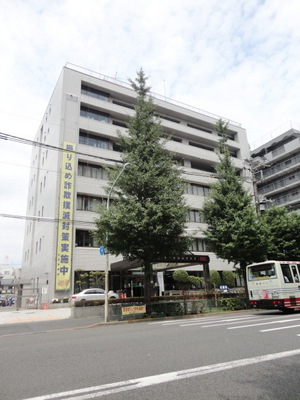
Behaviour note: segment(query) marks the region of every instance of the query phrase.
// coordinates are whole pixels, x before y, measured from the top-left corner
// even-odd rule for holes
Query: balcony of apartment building
[[[300,209],[300,187],[298,187],[285,192],[278,195],[275,195],[272,199],[272,205],[277,206],[284,206],[289,208],[293,210]]]
[[[300,187],[300,167],[298,170],[287,174],[271,181],[267,183],[261,184],[257,183],[257,186],[258,194],[263,195],[273,196],[288,190],[292,190]]]
[[[255,173],[255,178],[258,184],[276,180],[280,180],[280,178],[291,174],[300,169],[300,153],[298,148],[298,154],[296,153],[290,154],[285,158],[283,160],[272,163],[265,162],[257,167]]]
[[[300,153],[299,149],[300,147],[300,132],[293,130],[291,130],[282,135],[270,142],[253,151],[252,152],[252,161],[253,165],[260,169],[264,169],[264,176],[266,177],[275,172],[271,169],[269,169],[269,166],[274,166],[280,165],[282,168],[282,164],[285,160],[292,159],[298,154]]]

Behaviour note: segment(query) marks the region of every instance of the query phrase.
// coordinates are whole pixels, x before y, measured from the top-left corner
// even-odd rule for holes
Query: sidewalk
[[[40,309],[22,309],[18,310],[14,309],[9,309],[9,307],[3,307],[0,311],[0,325],[7,324],[11,324],[28,322],[45,321],[64,319],[67,319],[71,317],[71,309],[70,307],[51,309],[44,310]]]

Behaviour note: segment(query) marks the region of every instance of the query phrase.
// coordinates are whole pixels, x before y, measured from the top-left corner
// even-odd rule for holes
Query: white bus
[[[291,312],[296,309],[300,309],[300,261],[276,261],[272,260],[248,265],[246,271],[248,292],[249,296],[249,306],[253,308],[268,309],[278,309],[287,312]]]

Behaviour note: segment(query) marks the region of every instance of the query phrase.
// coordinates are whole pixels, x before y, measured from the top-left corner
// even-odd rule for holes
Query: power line
[[[40,222],[50,222],[54,223],[63,221],[64,223],[67,220],[63,220],[58,218],[51,217],[31,216],[20,215],[12,214],[8,214],[0,213],[0,217],[7,218],[17,219],[26,220],[30,220]],[[76,220],[68,220],[68,222],[70,222],[74,224],[78,224],[85,225],[95,224],[95,222],[91,222]]]
[[[23,138],[7,134],[0,132],[0,140],[6,140],[20,143],[33,146],[36,146],[53,150],[60,151],[66,151],[64,148],[56,146],[51,145],[44,143]],[[79,155],[86,156],[111,162],[123,164],[123,161],[119,161],[114,159],[103,157],[73,150],[69,150],[67,151]],[[183,171],[183,174],[186,175],[198,176],[214,178],[218,178],[217,174],[212,172],[190,171]]]
[[[2,140],[6,140],[24,144],[32,146],[34,146],[60,151],[65,151],[67,150],[61,147],[55,146],[40,142],[27,139],[7,134],[0,132],[0,139]],[[85,153],[74,150],[68,150],[69,153],[73,153],[78,155],[87,156],[106,161],[123,164],[123,161],[119,161],[117,160],[90,154]]]

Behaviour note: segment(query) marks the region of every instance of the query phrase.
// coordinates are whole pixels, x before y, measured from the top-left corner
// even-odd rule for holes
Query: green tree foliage
[[[191,275],[189,278],[190,278],[190,281],[191,285],[198,289],[202,287],[203,279],[203,278]]]
[[[123,162],[129,164],[116,182],[114,193],[116,198],[110,210],[102,209],[100,218],[97,222],[98,229],[96,236],[99,242],[104,244],[113,255],[121,254],[129,260],[139,260],[144,269],[144,291],[146,304],[150,303],[153,287],[153,273],[152,264],[163,257],[184,254],[189,248],[191,240],[183,235],[188,211],[184,198],[185,184],[181,177],[181,171],[170,154],[165,151],[162,128],[155,116],[155,107],[149,93],[150,89],[147,85],[147,79],[141,69],[137,74],[135,81],[130,81],[137,94],[135,109],[135,116],[129,118],[128,135],[119,135],[120,145],[123,151]],[[110,187],[120,172],[120,168],[114,171],[111,178]]]
[[[222,283],[223,283],[229,287],[234,287],[235,285],[235,278],[236,274],[231,271],[223,271],[222,276]]]
[[[175,281],[179,283],[181,289],[184,288],[186,288],[190,283],[190,277],[187,271],[185,270],[175,270],[172,276]]]
[[[175,281],[179,283],[181,289],[186,289],[195,286],[196,288],[200,288],[203,281],[203,278],[198,277],[191,275],[190,276],[186,270],[180,270],[180,269],[174,271],[172,276]]]
[[[79,269],[75,271],[75,283],[80,292],[81,291],[87,288],[93,287],[96,288],[104,288],[104,273],[101,271],[85,271]]]
[[[290,213],[285,207],[274,207],[261,214],[261,220],[265,225],[268,233],[269,243],[267,257],[270,260],[295,261],[300,259],[300,215],[294,213]]]
[[[221,284],[221,277],[218,271],[214,270],[213,270],[211,271],[210,272],[210,281],[211,283],[215,288]]]
[[[264,225],[258,223],[258,218],[249,193],[244,189],[242,179],[237,173],[231,159],[227,144],[226,133],[227,125],[221,120],[216,124],[215,128],[222,136],[219,143],[220,154],[219,155],[220,163],[215,166],[218,178],[218,181],[212,185],[210,195],[206,200],[202,211],[204,219],[208,225],[207,231],[205,233],[209,241],[211,250],[215,252],[218,257],[229,261],[239,266],[244,274],[246,265],[252,262],[261,261],[265,259],[267,247]]]

